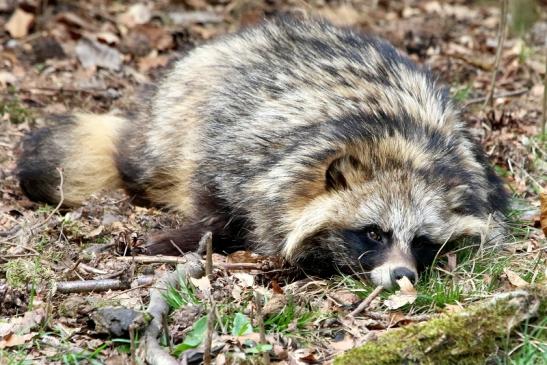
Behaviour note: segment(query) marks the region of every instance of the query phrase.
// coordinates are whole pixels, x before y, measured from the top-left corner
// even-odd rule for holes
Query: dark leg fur
[[[233,252],[239,249],[245,248],[244,241],[231,234],[230,229],[220,222],[208,224],[202,221],[189,223],[178,229],[160,233],[150,236],[144,249],[143,253],[147,255],[179,255],[183,252],[187,252],[196,251],[200,240],[204,234],[210,231],[213,235],[213,247],[216,252]]]

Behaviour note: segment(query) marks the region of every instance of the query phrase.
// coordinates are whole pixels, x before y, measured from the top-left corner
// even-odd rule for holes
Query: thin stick
[[[96,268],[83,263],[79,260],[80,261],[79,266],[81,268],[86,272],[98,275],[106,275],[110,273],[107,271]]]
[[[493,74],[489,92],[487,97],[483,105],[483,108],[488,105],[492,108],[494,99],[493,97],[495,88],[496,80],[499,69],[501,58],[506,36],[506,30],[508,7],[508,0],[501,0],[501,17],[499,26],[498,31],[498,40]]]
[[[201,239],[205,241],[206,249],[206,266],[205,264],[206,276],[210,279],[211,279],[213,268],[213,264],[212,255],[213,251],[212,242],[212,234],[211,232],[207,232]]]
[[[170,240],[170,242],[175,249],[182,255],[180,256],[184,256],[184,252],[182,251],[178,245],[177,246],[173,240]]]
[[[183,264],[187,262],[186,257],[174,256],[164,256],[160,255],[156,256],[147,256],[144,255],[140,256],[121,256],[116,258],[117,260],[127,262],[143,263],[147,264],[156,263]],[[218,267],[227,270],[257,270],[261,271],[262,265],[258,263],[213,263],[213,267]]]
[[[150,290],[150,300],[147,312],[153,317],[145,330],[139,343],[139,348],[138,355],[142,357],[146,362],[152,365],[179,365],[178,361],[167,353],[159,344],[157,338],[160,334],[162,330],[162,316],[168,312],[169,307],[164,297],[164,291],[170,287],[176,286],[181,276],[200,277],[203,275],[203,269],[199,257],[188,254],[185,265],[178,265],[176,270],[166,274],[157,282],[156,287]]]
[[[128,262],[143,263],[159,263],[180,264],[184,264],[188,261],[186,257],[176,256],[158,256],[123,256],[115,258],[120,261]]]
[[[212,360],[211,351],[212,345],[212,341],[214,330],[215,318],[216,320],[215,313],[215,304],[212,295],[209,295],[210,307],[207,320],[207,333],[205,342],[204,346],[203,363],[205,365],[210,365]]]
[[[136,356],[135,335],[136,329],[131,325],[129,326],[130,346],[130,353],[131,365],[136,365]]]
[[[255,302],[256,310],[256,318],[258,323],[259,329],[260,339],[260,343],[265,344],[267,343],[265,335],[265,329],[263,317],[262,312],[262,298],[259,292],[255,292],[254,298]],[[263,358],[263,363],[266,365],[270,365],[270,356],[268,350],[262,354]]]
[[[121,290],[130,288],[130,281],[115,279],[99,279],[97,280],[86,280],[66,281],[57,283],[57,291],[61,293],[72,293],[95,292],[111,290]],[[137,278],[138,285],[152,284],[154,277],[151,275],[144,275]]]
[[[545,69],[544,80],[544,85],[543,106],[543,121],[541,129],[542,136],[542,140],[545,141],[547,138],[546,134],[547,116],[547,43],[546,46],[546,52],[545,65],[546,65]]]
[[[494,95],[492,99],[497,99],[501,98],[512,97],[520,96],[529,92],[529,89],[519,89],[521,90],[517,90],[509,92]],[[469,99],[468,101],[464,103],[463,107],[467,107],[471,105],[476,104],[483,102],[487,100],[487,96],[482,96],[484,97],[478,97],[473,99]]]
[[[368,307],[373,300],[379,295],[384,288],[381,286],[377,286],[361,304],[353,311],[347,316],[352,317],[354,317]]]

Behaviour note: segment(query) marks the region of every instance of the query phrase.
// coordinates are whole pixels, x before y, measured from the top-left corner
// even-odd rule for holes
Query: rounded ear
[[[325,187],[327,191],[348,189],[353,183],[357,183],[364,180],[364,168],[361,162],[353,156],[349,155],[346,155],[333,160],[326,171],[325,178]]]

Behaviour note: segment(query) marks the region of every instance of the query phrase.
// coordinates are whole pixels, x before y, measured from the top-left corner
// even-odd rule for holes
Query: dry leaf
[[[237,251],[232,253],[227,256],[227,262],[230,263],[257,263],[264,258],[264,257],[249,251]]]
[[[211,288],[211,284],[208,277],[207,276],[203,276],[203,277],[198,279],[194,278],[190,278],[190,280],[194,286],[203,292],[210,292]]]
[[[25,37],[28,33],[34,21],[34,14],[28,13],[18,7],[5,25],[5,30],[14,38],[20,38]]]
[[[284,290],[281,287],[277,281],[277,280],[273,279],[271,283],[272,287],[272,289],[273,293],[278,294],[284,294]]]
[[[157,55],[153,56],[148,56],[139,60],[138,65],[139,71],[145,73],[149,72],[152,69],[166,66],[169,61],[169,57],[164,55]]]
[[[115,34],[111,32],[105,31],[96,34],[96,38],[110,45],[115,45],[119,43],[120,41],[119,37]]]
[[[233,277],[237,278],[241,286],[246,287],[252,287],[254,283],[254,276],[250,274],[241,272],[239,273],[235,273],[234,272]]]
[[[0,323],[0,349],[20,345],[25,343],[31,339],[36,335],[36,332],[29,332],[35,327],[42,322],[45,315],[44,309],[40,308],[30,312],[26,312],[23,317],[12,317],[8,323]]]
[[[417,297],[417,292],[410,281],[406,276],[396,281],[400,288],[401,289],[384,301],[384,305],[389,309],[397,309],[402,307],[407,304],[413,304]]]
[[[349,290],[345,289],[340,289],[331,294],[332,297],[341,304],[344,305],[351,305],[355,304],[360,301],[360,298],[354,293]]]
[[[24,344],[32,339],[37,333],[38,332],[33,332],[23,335],[17,335],[13,334],[9,335],[4,339],[0,340],[0,349],[5,349],[3,348],[17,346]]]
[[[140,24],[144,24],[149,22],[152,16],[151,7],[147,4],[138,3],[129,7],[129,9],[124,13],[119,15],[118,20],[120,23],[130,28]]]
[[[451,252],[452,253],[447,253],[447,261],[448,259],[447,266],[447,271],[450,272],[454,272],[457,266],[457,258],[456,254]]]
[[[545,236],[547,237],[547,192],[541,192],[540,195],[540,226]]]
[[[528,285],[530,284],[523,279],[516,273],[508,269],[504,269],[504,273],[506,274],[508,279],[511,284],[512,285],[518,288],[522,288],[530,286]]]
[[[281,311],[287,303],[288,301],[286,296],[282,294],[274,294],[270,299],[264,306],[262,310],[263,317],[264,316],[268,316],[266,315],[277,313]]]
[[[120,70],[122,63],[122,58],[120,53],[115,49],[90,39],[82,38],[76,46],[75,51],[78,58],[82,65],[86,68],[94,67],[97,66],[113,70]]]

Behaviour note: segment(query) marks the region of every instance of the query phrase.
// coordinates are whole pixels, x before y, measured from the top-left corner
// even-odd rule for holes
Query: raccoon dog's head
[[[325,174],[326,193],[316,198],[305,208],[286,241],[285,254],[312,274],[327,275],[340,271],[367,277],[375,284],[390,288],[399,279],[406,275],[413,283],[417,281],[419,273],[432,264],[441,249],[462,236],[472,236],[490,240],[502,233],[499,215],[493,219],[484,194],[467,185],[455,185],[454,181],[446,181],[445,176],[435,177],[428,162],[421,166],[408,162],[401,163],[391,159],[372,158],[369,151],[361,151],[353,155],[342,156],[331,162]],[[366,162],[374,161],[366,167]]]

